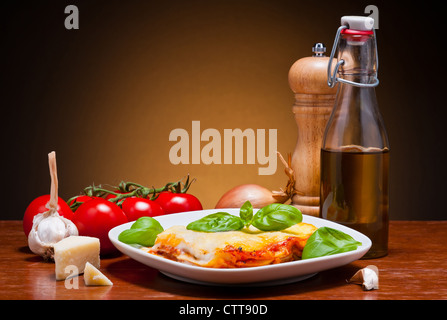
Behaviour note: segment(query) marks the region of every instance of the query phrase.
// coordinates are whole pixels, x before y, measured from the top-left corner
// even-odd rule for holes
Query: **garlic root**
[[[48,153],[51,180],[50,199],[47,205],[48,211],[36,215],[33,219],[33,225],[28,237],[28,246],[32,252],[41,256],[46,260],[53,260],[54,250],[54,244],[63,239],[72,235],[78,235],[78,230],[73,222],[59,215],[57,211],[58,195],[58,187],[57,170],[55,152]]]

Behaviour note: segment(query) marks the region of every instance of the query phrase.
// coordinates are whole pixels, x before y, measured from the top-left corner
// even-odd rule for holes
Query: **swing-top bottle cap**
[[[343,16],[341,19],[341,24],[342,26],[346,26],[350,29],[352,29],[362,31],[372,31],[372,30],[374,26],[374,19],[370,17],[360,16]]]
[[[348,28],[343,29],[341,33],[343,34],[347,34],[368,35],[373,34],[374,19],[370,17],[358,16],[343,16],[341,19],[341,25]]]
[[[333,88],[337,82],[341,82],[360,87],[374,87],[378,85],[379,81],[377,78],[378,62],[377,46],[374,29],[374,19],[370,17],[358,16],[343,16],[341,19],[341,26],[338,28],[329,60],[327,70],[327,83],[329,87]],[[339,70],[343,73],[346,74],[361,70],[369,70],[373,80],[368,83],[356,82],[342,78],[336,77]],[[341,38],[344,43],[339,52],[339,56],[338,61],[333,69],[332,63]],[[371,46],[363,44],[366,43],[371,43]],[[360,67],[358,65],[362,63],[365,64]]]

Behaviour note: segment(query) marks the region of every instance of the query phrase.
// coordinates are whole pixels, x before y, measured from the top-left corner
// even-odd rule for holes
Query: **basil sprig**
[[[327,227],[320,227],[309,237],[303,250],[302,255],[302,259],[306,259],[320,257],[356,250],[358,246],[362,245],[362,243],[357,241],[347,234],[339,230]]]
[[[123,231],[118,235],[118,240],[127,244],[134,245],[138,245],[145,246],[149,247],[154,245],[157,235],[163,231],[163,228],[159,222],[153,218],[145,216],[138,219],[132,224],[131,228]]]
[[[195,231],[208,232],[236,231],[252,225],[262,231],[277,231],[285,229],[302,221],[302,213],[296,208],[290,205],[274,203],[266,206],[257,211],[255,215],[253,215],[253,205],[248,201],[246,201],[240,210],[239,217],[225,212],[220,212],[208,215],[187,225],[186,229]]]

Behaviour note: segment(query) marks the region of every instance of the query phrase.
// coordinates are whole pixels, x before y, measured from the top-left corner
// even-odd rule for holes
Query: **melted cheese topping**
[[[318,228],[310,224],[300,223],[285,230],[276,232],[263,232],[254,228],[242,231],[234,231],[210,233],[187,230],[185,226],[174,226],[159,234],[153,247],[143,249],[147,252],[185,263],[206,267],[223,268],[245,267],[279,263],[299,259],[309,236]]]

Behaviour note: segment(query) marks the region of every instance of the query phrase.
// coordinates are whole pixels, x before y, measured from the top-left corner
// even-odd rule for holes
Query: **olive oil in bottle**
[[[323,218],[337,222],[357,230],[370,238],[373,246],[365,256],[365,258],[372,258],[386,255],[388,248],[388,209],[389,205],[388,194],[389,150],[371,149],[366,152],[360,146],[350,146],[335,150],[321,150],[321,210]]]

